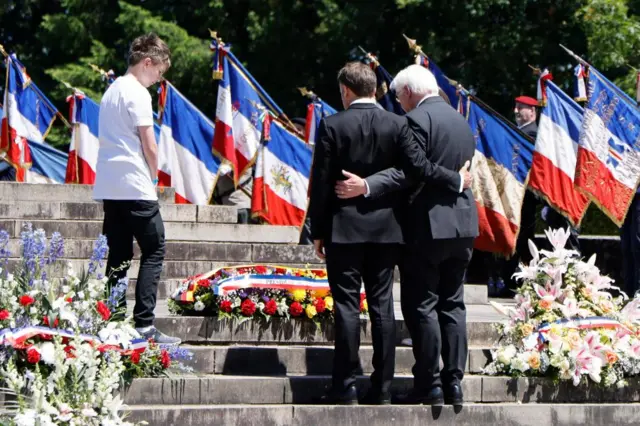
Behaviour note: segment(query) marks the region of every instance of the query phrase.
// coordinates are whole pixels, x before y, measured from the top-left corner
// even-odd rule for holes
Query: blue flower
[[[193,353],[187,349],[177,346],[172,347],[168,347],[167,350],[171,359],[174,360],[183,360],[185,361],[193,359]]]
[[[128,284],[128,277],[124,277],[119,280],[111,289],[110,295],[107,301],[107,305],[112,311],[116,309],[119,305],[120,301],[125,295],[127,290]]]
[[[64,240],[58,232],[54,232],[51,237],[48,253],[47,260],[47,264],[52,264],[60,258],[64,257]]]
[[[8,248],[9,241],[10,237],[8,233],[4,230],[0,230],[0,265],[2,266],[5,278],[7,276],[8,272],[7,268],[8,260],[11,254]]]
[[[93,275],[99,267],[104,267],[104,258],[106,257],[108,250],[107,240],[106,236],[101,234],[96,241],[94,245],[94,249],[91,257],[88,271],[90,275]]]

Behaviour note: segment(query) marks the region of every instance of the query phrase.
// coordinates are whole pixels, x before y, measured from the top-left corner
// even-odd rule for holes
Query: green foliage
[[[557,44],[562,43],[584,57],[629,93],[633,93],[636,75],[626,64],[640,68],[640,0],[480,0],[438,2],[431,0],[391,0],[361,1],[319,0],[49,0],[5,0],[5,8],[0,8],[0,41],[8,50],[17,52],[34,80],[66,115],[65,97],[71,93],[61,82],[65,80],[98,102],[107,85],[88,65],[93,64],[121,75],[125,72],[128,47],[133,38],[148,31],[157,32],[172,48],[172,66],[165,76],[210,118],[214,117],[217,84],[211,78],[208,28],[216,30],[257,80],[290,117],[303,115],[306,102],[295,88],[305,85],[335,107],[341,106],[335,73],[348,60],[357,59],[359,45],[375,54],[392,75],[414,60],[401,34],[414,38],[447,75],[477,92],[478,96],[508,118],[512,118],[513,98],[522,94],[534,95],[536,80],[528,65],[551,68],[557,84],[569,91],[574,62]],[[597,233],[610,231],[610,222],[592,208],[582,228]],[[58,146],[68,143],[67,131],[57,124],[48,140]]]

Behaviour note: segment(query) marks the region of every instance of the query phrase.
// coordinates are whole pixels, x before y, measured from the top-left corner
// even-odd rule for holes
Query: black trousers
[[[633,200],[621,229],[620,234],[622,257],[624,286],[623,289],[631,299],[633,298],[636,291],[640,290],[640,195],[636,194]]]
[[[405,323],[411,336],[415,363],[413,370],[415,391],[427,391],[436,386],[459,384],[463,378],[467,356],[466,309],[464,302],[464,275],[471,258],[473,243],[473,237],[463,239],[431,240],[415,244],[405,245],[400,265],[401,279],[401,304]],[[442,356],[444,367],[440,372],[439,361]]]
[[[365,244],[328,244],[326,248],[326,261],[329,284],[334,301],[335,313],[335,347],[333,365],[333,386],[335,390],[343,390],[356,383],[356,374],[360,367],[359,354],[361,328],[359,316],[361,283],[364,282],[369,312],[374,352],[372,362],[374,370],[371,376],[372,388],[373,392],[385,392],[389,390],[394,375],[395,361],[395,321],[392,290],[394,269],[401,246],[394,244],[363,243]]]
[[[112,285],[120,279],[127,275],[128,267],[117,270],[123,263],[133,260],[133,242],[135,237],[141,252],[140,264],[135,293],[134,321],[136,327],[144,327],[152,325],[155,317],[154,310],[156,305],[157,289],[162,270],[165,253],[165,229],[157,201],[140,201],[105,200],[103,204],[104,208],[104,215],[103,232],[107,239],[109,250],[107,265],[107,274]],[[126,295],[121,301],[120,306],[126,308]]]

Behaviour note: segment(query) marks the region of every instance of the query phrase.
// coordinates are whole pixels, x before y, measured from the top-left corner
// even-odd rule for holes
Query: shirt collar
[[[374,98],[370,98],[362,97],[352,101],[351,105],[356,104],[376,104],[376,102]]]
[[[520,126],[518,126],[518,129],[521,129],[535,122],[535,120],[533,120],[531,121],[526,123]]]

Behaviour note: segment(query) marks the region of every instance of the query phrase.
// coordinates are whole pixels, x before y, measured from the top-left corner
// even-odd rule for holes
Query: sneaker
[[[147,340],[152,339],[156,343],[160,345],[178,345],[181,343],[181,339],[175,337],[169,336],[161,332],[154,326],[144,332],[142,332],[140,328],[135,328],[141,335],[141,336]]]

